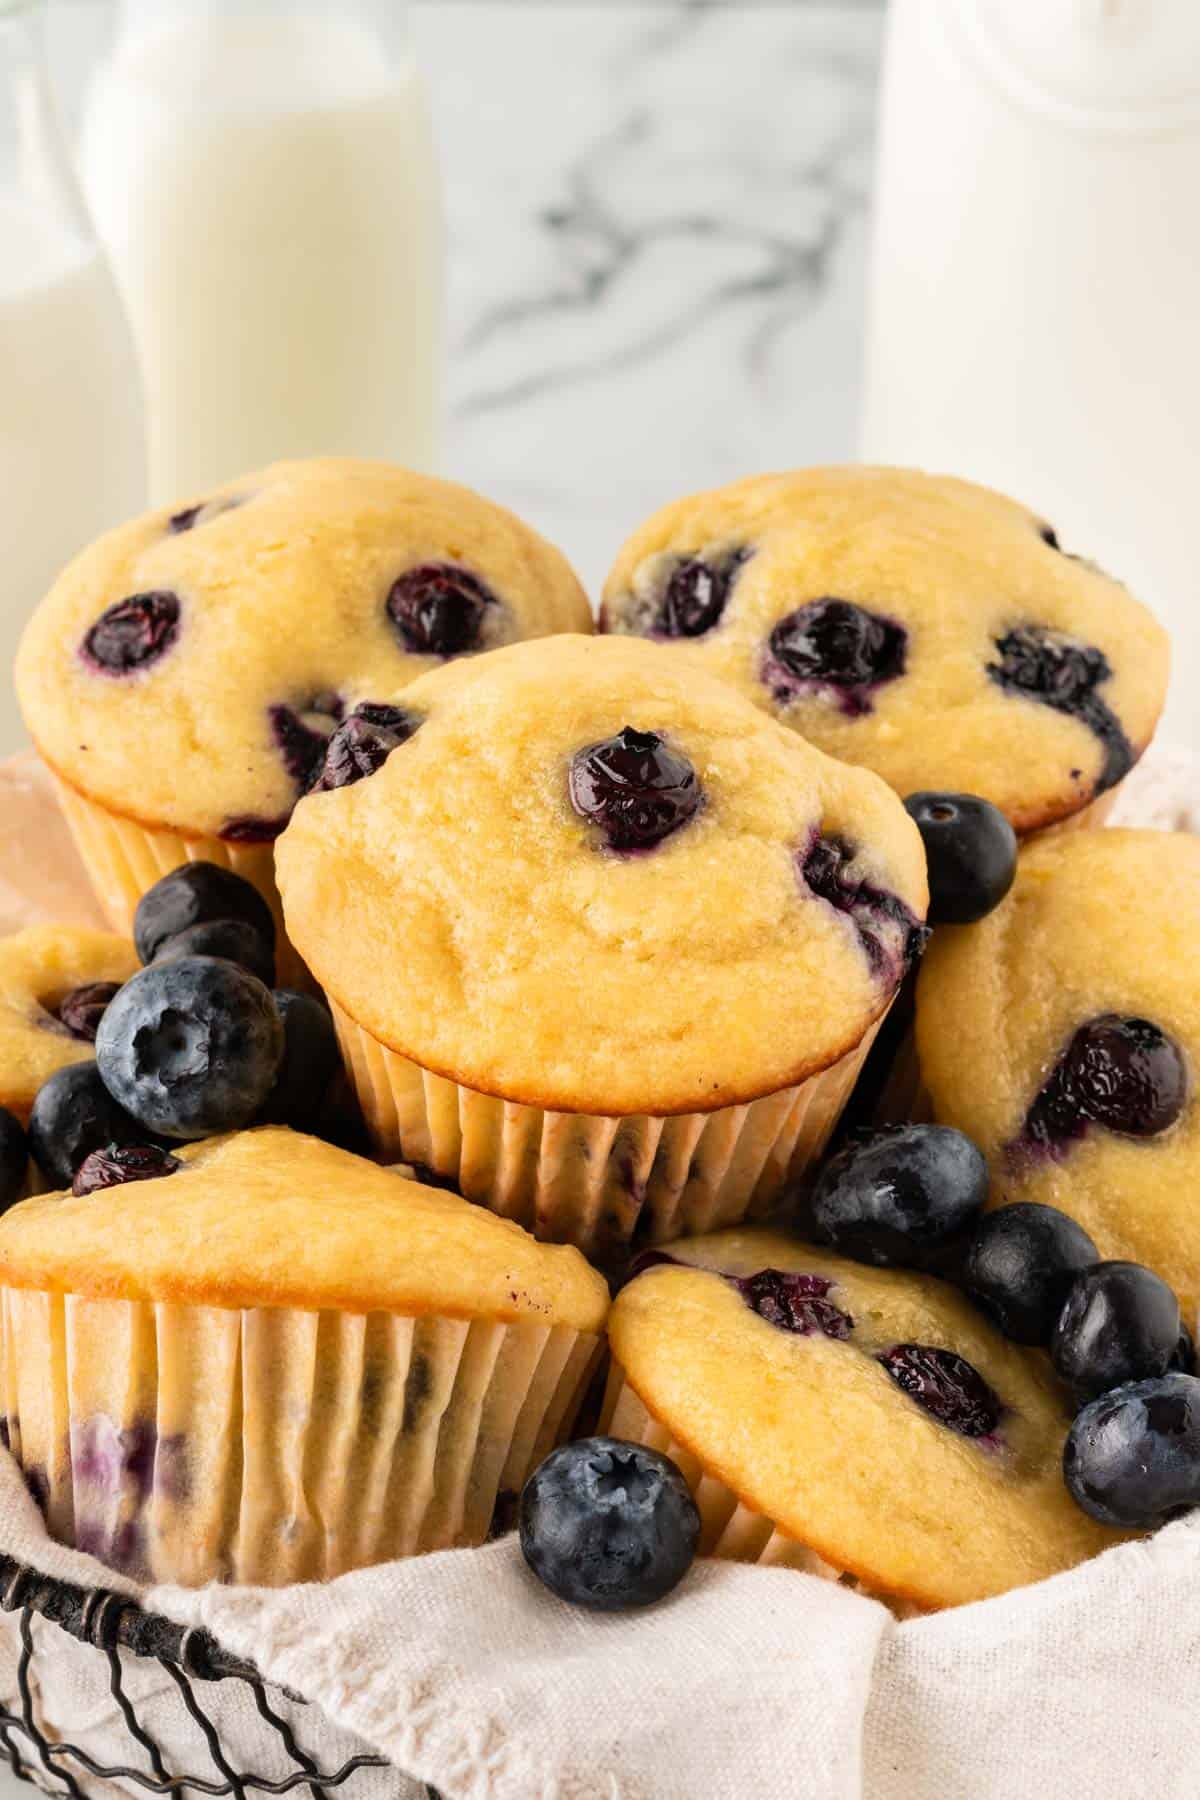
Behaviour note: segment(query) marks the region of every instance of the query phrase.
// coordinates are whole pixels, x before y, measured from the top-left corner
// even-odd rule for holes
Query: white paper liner
[[[373,1563],[486,1540],[500,1494],[518,1492],[529,1472],[569,1430],[602,1341],[568,1327],[381,1313],[221,1308],[88,1298],[0,1289],[1,1392],[10,1445],[55,1537],[140,1578],[199,1586],[213,1579],[269,1586],[324,1579]]]
[[[65,781],[55,778],[60,807],[69,826],[97,898],[112,929],[131,935],[134,911],[142,894],[165,874],[189,862],[206,861],[229,869],[251,883],[269,904],[275,920],[277,979],[279,985],[312,989],[313,982],[303,962],[287,938],[275,878],[273,843],[237,843],[214,837],[191,837],[167,828],[152,829],[111,812],[80,794]]]
[[[615,1360],[610,1368],[599,1428],[603,1434],[644,1445],[670,1457],[678,1466],[696,1502],[702,1520],[698,1554],[719,1559],[788,1567],[846,1586],[885,1603],[899,1619],[923,1616],[921,1608],[871,1589],[857,1577],[837,1568],[741,1501],[735,1493],[707,1471],[696,1456],[673,1437],[670,1431],[653,1416],[629,1383]]]
[[[380,1159],[419,1163],[452,1180],[465,1197],[519,1223],[540,1239],[574,1244],[599,1263],[619,1261],[632,1243],[657,1244],[767,1215],[785,1187],[821,1154],[845,1106],[878,1028],[874,1026],[855,1050],[828,1069],[804,1082],[744,1105],[663,1118],[646,1115],[607,1117],[549,1111],[487,1096],[430,1072],[386,1047],[331,1001],[343,1057]]]

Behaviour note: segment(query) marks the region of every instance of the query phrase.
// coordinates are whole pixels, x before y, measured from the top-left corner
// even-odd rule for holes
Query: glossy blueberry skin
[[[386,760],[389,755],[413,734],[420,721],[394,708],[371,708],[376,714],[391,713],[397,722],[391,725],[371,716],[364,710],[355,712],[335,730],[328,741],[320,768],[310,790],[316,792],[328,791],[350,785],[373,774]]]
[[[284,1125],[312,1133],[316,1128],[322,1104],[334,1076],[342,1064],[333,1020],[327,1008],[312,995],[278,988],[273,996],[284,1030],[284,1051],[276,1081],[258,1122]]]
[[[972,1363],[953,1352],[938,1347],[907,1343],[894,1346],[877,1359],[891,1379],[940,1425],[963,1436],[974,1439],[993,1436],[1004,1411],[999,1396]]]
[[[750,550],[738,547],[713,562],[698,556],[683,557],[673,567],[666,581],[654,627],[655,634],[671,638],[693,638],[705,635],[719,623],[740,570],[751,554]]]
[[[704,799],[696,772],[687,757],[673,748],[658,734],[625,727],[616,735],[579,751],[571,761],[568,782],[570,800],[577,815],[598,827],[613,851],[628,852],[651,849],[695,816]]]
[[[945,792],[923,791],[910,795],[904,803],[920,832],[926,852],[930,893],[928,919],[931,924],[973,924],[995,909],[1008,893],[1015,879],[1018,849],[1015,832],[1005,815],[989,802],[973,795]]]
[[[1096,1244],[1077,1222],[1056,1208],[1033,1202],[1020,1202],[1000,1208],[980,1221],[965,1255],[962,1279],[968,1294],[1010,1340],[1021,1344],[1047,1346],[1075,1278],[1099,1261]]]
[[[82,1041],[93,1042],[105,1009],[119,990],[120,984],[115,982],[95,982],[82,985],[70,991],[57,1006],[57,1017],[72,1036]]]
[[[796,1335],[820,1334],[841,1341],[848,1339],[854,1327],[854,1319],[827,1296],[835,1284],[821,1275],[766,1268],[746,1278],[727,1277],[750,1309],[771,1326]],[[670,1256],[660,1255],[658,1260],[670,1262]],[[641,1267],[651,1266],[639,1258]]]
[[[268,987],[274,982],[275,960],[273,948],[256,928],[239,919],[220,919],[201,922],[164,941],[155,954],[153,962],[158,965],[185,957],[201,956],[222,958],[244,968]]]
[[[111,1094],[146,1130],[169,1139],[194,1139],[247,1126],[262,1109],[276,1080],[284,1051],[284,1030],[270,990],[254,976],[226,960],[202,956],[152,963],[129,981],[107,1011],[96,1042],[97,1067]]]
[[[427,564],[410,569],[394,581],[387,600],[387,614],[404,648],[412,653],[448,658],[479,648],[487,608],[496,604],[495,597],[481,579],[466,569],[449,564]]]
[[[962,1132],[944,1126],[911,1124],[880,1133],[863,1144],[850,1144],[827,1163],[815,1183],[806,1212],[806,1231],[816,1242],[830,1245],[849,1258],[875,1266],[924,1267],[932,1254],[962,1235],[976,1222],[988,1195],[988,1168],[982,1153]]]
[[[230,919],[240,920],[255,929],[273,949],[275,942],[275,923],[269,907],[257,889],[233,871],[211,863],[198,861],[183,865],[164,876],[143,894],[135,912],[133,930],[135,947],[143,964],[151,961],[164,942],[197,924]]]
[[[20,1197],[25,1184],[30,1153],[27,1135],[19,1120],[6,1107],[0,1106],[0,1215],[8,1210]]]
[[[177,1172],[184,1164],[159,1146],[141,1144],[126,1146],[112,1145],[90,1152],[77,1169],[72,1184],[72,1193],[78,1198],[112,1186],[150,1179],[162,1178]]]
[[[181,609],[178,596],[166,589],[137,593],[110,605],[88,631],[81,647],[82,658],[94,671],[113,676],[124,676],[156,662],[171,648],[178,636]]]
[[[1190,1374],[1170,1373],[1160,1377],[1125,1384],[1093,1400],[1076,1417],[1064,1446],[1063,1469],[1067,1488],[1083,1510],[1102,1523],[1129,1529],[1152,1529],[1200,1505],[1200,1380]]]
[[[109,1092],[94,1061],[88,1061],[59,1069],[40,1087],[32,1106],[29,1129],[29,1149],[52,1188],[69,1188],[80,1165],[91,1152],[114,1144],[125,1145],[145,1143],[147,1129],[125,1111]]]
[[[1077,1276],[1070,1289],[1050,1342],[1054,1367],[1081,1404],[1126,1383],[1165,1375],[1179,1349],[1182,1328],[1178,1300],[1169,1286],[1149,1269],[1128,1261],[1101,1261]]]
[[[526,1482],[520,1501],[518,1524],[522,1551],[532,1571],[561,1599],[596,1610],[613,1611],[649,1605],[671,1592],[693,1563],[699,1536],[699,1514],[683,1476],[672,1460],[643,1446],[606,1437],[595,1437],[570,1443],[552,1452]]]

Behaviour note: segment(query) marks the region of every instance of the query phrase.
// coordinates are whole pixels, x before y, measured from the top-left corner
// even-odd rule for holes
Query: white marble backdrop
[[[882,6],[866,3],[693,4],[648,0],[420,0],[411,9],[415,50],[430,85],[446,190],[449,239],[449,411],[445,469],[526,514],[569,553],[594,593],[622,536],[652,507],[681,494],[753,471],[853,455],[856,434],[864,256]]]

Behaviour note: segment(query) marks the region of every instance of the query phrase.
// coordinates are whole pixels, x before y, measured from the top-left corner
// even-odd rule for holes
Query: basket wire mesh
[[[18,1616],[19,1645],[15,1700],[0,1700],[0,1753],[17,1776],[72,1800],[86,1800],[75,1771],[81,1770],[98,1780],[129,1783],[149,1794],[177,1796],[189,1788],[214,1800],[244,1800],[252,1793],[282,1795],[306,1787],[312,1800],[331,1800],[332,1791],[345,1789],[359,1770],[390,1767],[385,1757],[357,1754],[327,1770],[299,1743],[292,1725],[274,1706],[268,1686],[253,1665],[231,1656],[203,1629],[183,1627],[145,1610],[125,1596],[107,1590],[89,1589],[44,1575],[8,1555],[0,1554],[0,1608]],[[133,1759],[129,1764],[103,1764],[83,1748],[64,1739],[49,1739],[37,1720],[34,1695],[34,1617],[38,1617],[107,1658],[109,1691],[125,1725]],[[203,1736],[211,1766],[208,1772],[172,1772],[159,1743],[138,1716],[126,1687],[122,1653],[158,1663],[177,1689],[181,1704]],[[226,1680],[245,1684],[262,1721],[277,1737],[292,1766],[289,1774],[276,1779],[237,1768],[202,1700],[205,1685]],[[306,1704],[301,1696],[284,1689],[276,1691],[293,1703]],[[427,1800],[438,1800],[435,1790],[426,1786]]]

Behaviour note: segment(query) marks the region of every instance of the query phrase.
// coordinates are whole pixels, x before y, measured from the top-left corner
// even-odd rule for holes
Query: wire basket
[[[188,1789],[217,1800],[260,1793],[280,1795],[305,1787],[313,1800],[344,1794],[353,1800],[356,1774],[367,1769],[389,1769],[386,1759],[374,1754],[356,1754],[327,1769],[302,1745],[279,1703],[304,1707],[304,1698],[285,1689],[270,1689],[254,1666],[229,1655],[205,1630],[185,1628],[145,1610],[124,1595],[50,1578],[6,1554],[0,1554],[0,1609],[17,1616],[16,1698],[0,1701],[0,1751],[16,1775],[54,1793],[86,1800],[78,1776],[81,1772],[101,1782],[123,1782],[152,1795],[181,1795]],[[36,1655],[54,1651],[43,1633],[35,1645],[34,1622],[37,1617],[107,1660],[108,1692],[123,1721],[130,1761],[103,1762],[80,1745],[44,1730],[35,1705]],[[198,1771],[171,1767],[168,1752],[139,1715],[128,1688],[128,1656],[159,1666],[177,1690],[179,1704],[200,1732],[210,1766]],[[205,1689],[226,1682],[243,1684],[277,1754],[282,1749],[287,1773],[269,1776],[238,1766],[240,1754],[227,1744],[205,1704]],[[429,1800],[439,1800],[433,1788],[424,1788]]]

